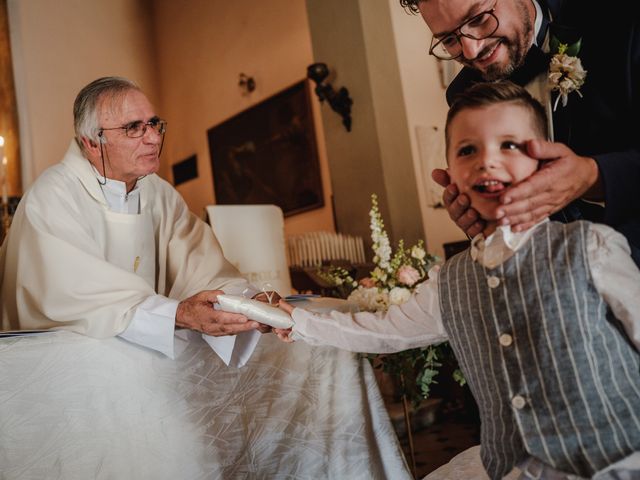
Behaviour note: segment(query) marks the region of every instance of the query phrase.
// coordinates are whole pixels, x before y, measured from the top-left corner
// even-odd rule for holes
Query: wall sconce
[[[344,125],[347,131],[351,131],[351,108],[353,101],[350,97],[347,88],[342,87],[336,92],[330,83],[324,83],[324,81],[329,74],[329,69],[325,63],[315,63],[307,67],[307,77],[316,83],[315,92],[322,103],[325,99],[329,103],[330,107],[342,117]]]
[[[256,87],[255,79],[240,72],[238,85],[244,92],[244,93],[248,94],[254,91]]]

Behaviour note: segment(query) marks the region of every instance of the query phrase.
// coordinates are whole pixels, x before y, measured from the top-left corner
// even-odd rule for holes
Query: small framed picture
[[[462,69],[462,65],[458,62],[454,60],[444,60],[436,59],[438,66],[438,70],[440,77],[442,89],[446,89],[450,83]]]

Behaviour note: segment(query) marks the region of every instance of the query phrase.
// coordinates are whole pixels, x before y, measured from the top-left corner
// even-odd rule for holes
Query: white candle
[[[3,155],[2,160],[2,205],[8,205],[8,199],[7,164],[7,157]]]

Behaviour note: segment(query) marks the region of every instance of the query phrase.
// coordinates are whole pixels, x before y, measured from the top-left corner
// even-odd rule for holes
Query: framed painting
[[[208,130],[208,136],[216,204],[277,204],[287,216],[321,207],[324,203],[315,132],[309,96],[310,92],[307,82],[303,80],[243,112]]]

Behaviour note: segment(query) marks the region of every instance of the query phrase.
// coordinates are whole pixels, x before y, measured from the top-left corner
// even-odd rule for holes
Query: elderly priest
[[[214,309],[217,293],[256,292],[225,259],[211,228],[191,213],[176,190],[156,175],[167,123],[157,116],[148,99],[134,83],[118,76],[97,79],[80,91],[74,103],[75,137],[62,161],[44,172],[21,200],[8,237],[2,247],[0,261],[3,275],[2,294],[2,330],[66,329],[97,338],[116,336],[174,357],[174,327],[183,327],[202,332],[205,339],[227,363],[241,365],[247,360],[265,328],[241,315]]]

